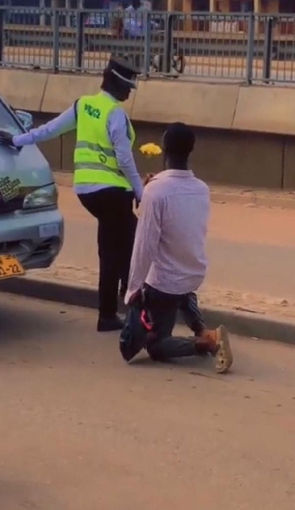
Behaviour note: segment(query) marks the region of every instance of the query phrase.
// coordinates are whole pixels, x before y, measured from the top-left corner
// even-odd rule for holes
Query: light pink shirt
[[[131,295],[143,286],[144,282],[161,291],[172,294],[183,294],[197,290],[203,281],[206,272],[207,264],[205,249],[207,227],[210,210],[210,196],[208,186],[202,181],[196,178],[192,171],[180,170],[166,170],[155,176],[145,188],[142,199],[131,264],[128,289],[125,299],[127,304]]]

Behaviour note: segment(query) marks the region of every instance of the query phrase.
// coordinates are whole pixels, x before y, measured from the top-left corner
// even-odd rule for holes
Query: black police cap
[[[132,88],[136,88],[136,80],[137,76],[141,72],[135,68],[127,59],[111,57],[108,64],[107,69],[117,77],[121,81],[122,85]]]

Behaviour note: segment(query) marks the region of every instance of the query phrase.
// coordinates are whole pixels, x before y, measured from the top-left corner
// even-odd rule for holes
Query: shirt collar
[[[194,177],[194,174],[192,170],[181,170],[173,169],[169,169],[161,172],[154,177],[159,178],[169,177],[184,178],[189,178]]]
[[[110,98],[114,101],[118,103],[120,102],[109,93],[103,90],[101,92],[102,96],[103,95]]]

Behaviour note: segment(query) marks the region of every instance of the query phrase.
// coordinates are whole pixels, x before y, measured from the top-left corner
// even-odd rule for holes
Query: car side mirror
[[[15,110],[15,113],[17,117],[27,131],[28,131],[33,128],[33,116],[28,112],[27,112],[20,110]]]

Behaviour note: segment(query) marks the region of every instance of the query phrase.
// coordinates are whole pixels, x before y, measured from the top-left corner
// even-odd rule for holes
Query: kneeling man
[[[195,134],[191,128],[181,123],[174,123],[169,126],[163,137],[163,152],[165,164],[165,170],[153,178],[144,189],[132,258],[128,288],[125,298],[125,303],[130,304],[140,290],[144,287],[147,306],[152,317],[153,327],[147,347],[147,351],[152,359],[158,361],[166,361],[173,358],[210,354],[214,357],[217,372],[224,373],[232,366],[233,359],[227,331],[222,325],[215,330],[207,330],[194,293],[198,290],[204,279],[207,266],[205,250],[207,227],[210,208],[210,196],[208,186],[196,177],[188,165],[188,160],[195,144]],[[195,335],[192,339],[172,336],[178,309],[184,313],[187,323]]]

